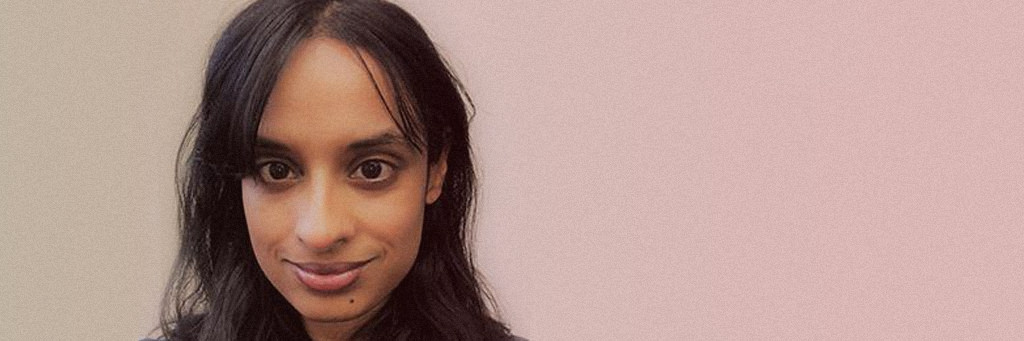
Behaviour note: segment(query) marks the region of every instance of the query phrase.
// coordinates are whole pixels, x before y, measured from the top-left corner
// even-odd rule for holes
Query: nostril
[[[312,250],[319,251],[329,251],[346,242],[346,239],[341,237],[321,236],[305,236],[300,234],[298,238],[301,244]]]

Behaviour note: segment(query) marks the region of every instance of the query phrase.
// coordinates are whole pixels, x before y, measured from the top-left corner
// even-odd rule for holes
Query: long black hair
[[[300,41],[317,36],[335,38],[374,57],[386,72],[387,80],[394,89],[396,107],[388,110],[405,137],[434,163],[446,152],[448,169],[439,200],[426,207],[420,247],[416,261],[379,312],[355,334],[358,339],[490,340],[506,338],[509,329],[492,315],[493,298],[487,293],[473,264],[467,238],[468,220],[472,213],[475,180],[468,135],[468,121],[474,107],[458,79],[452,73],[418,22],[401,8],[381,0],[259,0],[248,6],[229,23],[215,46],[207,66],[202,100],[179,151],[178,184],[181,245],[170,282],[164,295],[161,329],[166,338],[210,340],[308,339],[299,314],[270,283],[257,264],[250,243],[242,205],[240,180],[251,170],[256,133],[266,101],[289,54]]]

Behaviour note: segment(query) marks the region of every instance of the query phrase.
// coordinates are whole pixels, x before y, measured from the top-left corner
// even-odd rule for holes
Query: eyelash
[[[367,159],[356,165],[347,177],[350,179],[354,179],[369,186],[381,186],[391,181],[396,175],[398,168],[394,163],[379,159]],[[277,160],[270,160],[257,163],[253,177],[262,184],[267,185],[284,185],[288,182],[296,180],[299,175],[295,168],[288,162]],[[380,179],[370,179],[366,177],[366,174],[362,174],[365,166],[373,163],[378,164],[380,168]],[[269,167],[274,165],[283,165],[288,173],[284,179],[275,179],[271,176]]]
[[[395,176],[394,174],[397,169],[395,165],[389,162],[379,159],[368,159],[358,164],[354,169],[349,176],[349,178],[358,179],[363,179],[361,181],[371,184],[377,184],[386,182]],[[379,164],[381,168],[379,171],[382,176],[378,179],[372,179],[366,178],[366,174],[364,174],[360,177],[355,176],[363,172],[365,165],[374,164]]]
[[[289,163],[276,160],[257,163],[254,178],[263,184],[274,185],[279,185],[285,183],[287,179],[293,180],[298,177],[298,172]],[[269,175],[271,165],[283,165],[288,173],[286,179],[274,179]]]

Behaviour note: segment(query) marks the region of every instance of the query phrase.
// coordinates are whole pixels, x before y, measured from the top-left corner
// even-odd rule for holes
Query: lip
[[[313,291],[328,293],[341,291],[349,287],[358,280],[364,266],[373,260],[372,258],[368,260],[357,262],[335,262],[329,263],[307,262],[298,262],[286,261],[292,268],[298,280]]]

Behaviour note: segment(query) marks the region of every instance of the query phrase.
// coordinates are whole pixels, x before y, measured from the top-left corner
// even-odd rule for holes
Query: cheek
[[[260,195],[254,181],[250,179],[243,179],[242,184],[242,195],[243,207],[247,228],[254,252],[261,263],[266,257],[270,257],[270,249],[286,237],[289,230],[283,227],[288,224],[288,212],[275,205],[264,196]]]
[[[404,258],[414,258],[418,248],[422,229],[424,208],[423,204],[422,191],[412,190],[405,190],[392,193],[386,198],[378,198],[378,200],[367,200],[363,206],[363,215],[367,234],[381,243],[392,252],[404,254]]]
[[[385,195],[373,198],[365,198],[361,206],[364,236],[374,241],[384,251],[386,262],[385,280],[389,287],[393,287],[404,277],[415,262],[419,249],[423,227],[424,204],[423,199],[423,181],[411,181],[396,188]]]

